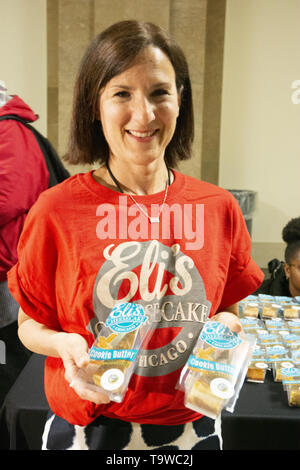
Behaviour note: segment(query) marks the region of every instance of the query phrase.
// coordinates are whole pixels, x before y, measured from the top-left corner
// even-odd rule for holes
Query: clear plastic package
[[[240,312],[240,317],[249,317],[258,318],[259,316],[259,307],[260,309],[259,302],[256,300],[244,300],[240,305],[239,314]]]
[[[261,311],[262,315],[262,318],[267,319],[272,319],[276,318],[280,316],[282,311],[282,306],[279,304],[264,301],[263,303],[262,301],[262,307]]]
[[[291,297],[281,296],[275,296],[274,299],[275,302],[278,303],[282,304],[282,305],[286,304],[290,304],[292,300],[292,298]]]
[[[291,360],[289,354],[289,349],[283,345],[278,345],[274,346],[266,346],[266,359],[269,365],[273,372],[274,381],[281,381],[281,369],[283,366],[280,365],[284,362],[287,363]]]
[[[288,326],[286,321],[285,321],[281,318],[277,318],[273,319],[266,319],[264,320],[267,331],[271,334],[280,335],[281,337],[290,333]]]
[[[290,331],[287,325],[285,325],[285,326],[277,331],[277,335],[278,334],[282,337],[286,336],[284,335],[289,335],[290,333]],[[284,342],[284,337],[283,340]]]
[[[266,347],[269,346],[271,346],[282,345],[284,342],[283,336],[278,333],[269,333],[268,331],[266,332],[260,332],[259,335],[258,339],[258,343]]]
[[[153,328],[150,324],[142,306],[138,304],[124,302],[115,305],[105,322],[92,346],[89,351],[90,363],[79,371],[73,382],[72,386],[77,382],[83,383],[90,389],[104,392],[109,396],[110,400],[120,403],[123,399],[128,387],[129,382],[135,368],[136,360],[139,349],[150,339]]]
[[[290,350],[283,345],[277,345],[275,346],[267,346],[266,349],[266,358],[269,363],[280,360],[283,360],[287,358]]]
[[[300,305],[296,304],[287,304],[283,306],[283,315],[285,320],[290,320],[295,319],[295,320],[300,318],[299,314],[300,310]]]
[[[300,407],[300,367],[292,367],[290,368],[285,368],[281,369],[282,381],[284,389],[287,393],[288,401],[289,406],[294,407]]]
[[[263,328],[264,330],[264,322],[258,318],[246,317],[241,317],[240,320],[244,331],[246,335],[254,335],[256,336]]]
[[[282,382],[282,372],[281,374],[282,369],[287,368],[291,368],[296,366],[295,362],[293,362],[291,358],[287,356],[285,359],[276,360],[272,363],[273,377],[275,382]]]
[[[255,337],[247,337],[243,332],[238,335],[222,324],[211,320],[209,320],[204,326],[191,355],[182,371],[178,385],[178,387],[185,392],[185,406],[198,412],[214,419],[225,409],[230,412],[233,412],[240,390],[244,382],[245,377],[255,344]]]
[[[266,359],[266,353],[265,349],[260,346],[257,343],[253,351],[250,363],[249,362],[246,378],[247,382],[263,383],[265,380],[266,373],[269,367],[269,365]]]
[[[284,343],[292,350],[299,350],[300,348],[300,335],[298,334],[290,333],[290,334],[283,336]]]
[[[295,319],[287,321],[287,326],[290,332],[296,334],[300,334],[300,319]]]
[[[260,338],[264,336],[264,335],[267,336],[271,334],[269,330],[265,328],[265,323],[262,328],[257,330],[257,334],[259,342],[260,342]]]
[[[287,388],[288,402],[289,406],[294,407],[300,407],[300,383],[296,384],[298,385],[294,384],[288,387]]]
[[[293,350],[293,348],[290,352],[292,360],[296,367],[300,367],[300,351],[299,349]]]
[[[271,332],[275,332],[275,333],[285,328],[285,324],[284,319],[276,317],[278,318],[270,319],[266,319],[265,321],[265,325],[268,331]]]
[[[263,302],[275,302],[276,297],[268,294],[259,294],[258,297],[259,300]]]

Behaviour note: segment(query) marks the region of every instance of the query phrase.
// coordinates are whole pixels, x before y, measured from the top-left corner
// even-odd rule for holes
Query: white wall
[[[300,94],[292,88],[293,81],[300,80],[300,0],[227,0],[224,61],[220,169],[219,185],[226,188],[257,190],[258,194],[258,205],[253,221],[253,242],[264,242],[277,243],[282,241],[280,232],[290,218],[300,216]],[[293,92],[296,100],[292,101]]]
[[[46,135],[47,129],[47,55],[46,0],[0,0],[0,43],[1,47],[0,58],[0,80],[4,80],[10,94],[18,94],[40,117],[36,124],[36,128]]]

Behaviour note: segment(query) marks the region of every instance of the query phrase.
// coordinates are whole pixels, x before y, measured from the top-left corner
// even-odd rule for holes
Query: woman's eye
[[[153,92],[153,96],[162,96],[167,95],[169,94],[167,90],[163,89],[158,89]]]
[[[120,91],[116,93],[115,94],[114,96],[121,98],[128,98],[129,96],[129,92],[125,91]]]

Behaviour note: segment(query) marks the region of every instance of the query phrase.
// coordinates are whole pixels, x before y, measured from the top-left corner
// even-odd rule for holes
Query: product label
[[[296,351],[292,351],[292,358],[298,360],[296,359],[300,359],[300,351],[298,350],[294,350]]]
[[[243,328],[248,327],[258,327],[259,325],[258,320],[256,318],[244,317],[245,318],[241,318],[240,320],[243,326]]]
[[[266,327],[272,329],[272,328],[274,329],[281,328],[284,323],[282,319],[278,318],[277,318],[273,320],[265,320]]]
[[[220,363],[203,359],[196,358],[195,356],[191,355],[189,358],[187,365],[190,367],[199,369],[200,370],[219,372],[221,372],[229,375],[233,375],[236,368],[228,364]]]
[[[293,367],[295,365],[292,362],[284,361],[281,364],[281,369],[285,368],[289,368],[289,369]]]
[[[291,303],[291,299],[290,297],[280,296],[275,296],[275,301],[281,303]]]
[[[101,385],[105,390],[109,391],[113,391],[117,389],[123,384],[124,380],[124,374],[121,370],[113,368],[106,371],[102,376],[100,381]]]
[[[270,333],[265,333],[260,336],[260,341],[263,343],[267,343],[271,345],[272,344],[276,344],[279,340],[277,335],[269,334]]]
[[[296,384],[300,383],[300,369],[292,367],[293,368],[285,368],[281,369],[282,381],[283,384]]]
[[[258,296],[260,300],[265,301],[273,301],[274,299],[274,297],[270,295],[266,294],[259,294],[259,296]]]
[[[137,349],[126,349],[116,350],[104,349],[93,346],[90,350],[89,354],[91,359],[94,360],[104,361],[115,360],[121,360],[134,361],[138,351]]]
[[[289,327],[299,326],[300,324],[300,320],[298,319],[295,319],[291,320],[287,322]]]
[[[255,364],[254,362],[254,366],[257,368],[262,369],[267,369],[268,367],[268,365],[264,362],[257,362]]]
[[[287,354],[288,350],[282,346],[274,346],[272,347],[267,347],[266,349],[267,355],[272,356],[277,356],[275,355],[282,356],[286,354]]]
[[[288,343],[292,342],[294,345],[297,341],[298,344],[300,341],[300,335],[292,334],[290,334],[285,337],[285,341]]]
[[[225,379],[220,377],[215,379],[211,381],[210,386],[210,388],[214,395],[218,396],[218,397],[223,399],[227,399],[231,398],[234,394],[234,386],[229,381]]]
[[[210,345],[218,349],[224,349],[226,350],[234,348],[242,342],[236,333],[232,331],[227,327],[219,322],[209,321],[204,326],[200,335],[200,339]]]
[[[260,358],[264,358],[265,356],[265,351],[258,346],[256,345],[254,350],[252,354],[253,359],[256,360]]]
[[[138,304],[130,303],[125,302],[115,305],[105,323],[105,326],[109,327],[112,330],[119,333],[127,333],[136,330],[140,326],[147,321],[147,317],[142,306]]]

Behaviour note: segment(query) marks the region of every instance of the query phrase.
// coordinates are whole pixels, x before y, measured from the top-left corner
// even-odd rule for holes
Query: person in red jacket
[[[49,174],[44,157],[32,132],[19,122],[10,119],[0,121],[0,340],[4,345],[5,357],[0,357],[0,406],[7,392],[26,363],[30,353],[19,341],[17,333],[17,318],[19,306],[10,293],[7,284],[7,273],[17,261],[17,246],[28,211],[37,199],[41,192],[48,188]],[[26,103],[17,95],[11,96],[7,94],[5,85],[1,81],[0,94],[0,116],[15,115],[29,122],[35,122],[38,117]]]

